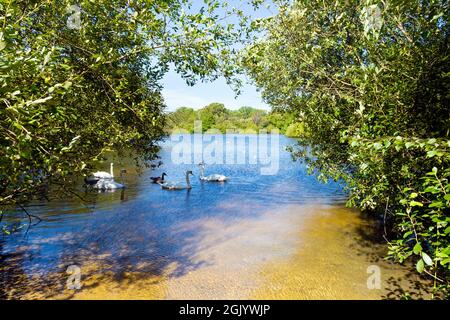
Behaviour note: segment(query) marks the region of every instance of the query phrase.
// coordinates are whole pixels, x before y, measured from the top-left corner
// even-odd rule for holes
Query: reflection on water
[[[322,298],[354,298],[361,299],[394,298],[417,282],[406,282],[407,270],[383,261],[383,247],[368,239],[370,224],[357,213],[343,207],[345,195],[337,184],[322,185],[306,174],[305,168],[298,163],[293,163],[284,146],[295,141],[281,138],[280,170],[276,176],[261,176],[257,165],[212,165],[207,167],[207,173],[221,173],[230,177],[230,181],[222,184],[206,183],[193,179],[193,189],[189,191],[169,192],[149,182],[149,177],[166,171],[170,181],[183,180],[186,169],[193,169],[198,176],[198,168],[187,165],[173,165],[170,161],[171,144],[167,143],[160,152],[165,165],[155,172],[145,171],[140,176],[129,168],[125,181],[128,188],[122,192],[91,194],[85,196],[96,201],[94,205],[86,205],[75,199],[31,206],[29,210],[44,220],[31,229],[27,237],[20,233],[2,237],[0,241],[1,285],[0,298],[103,298],[191,299],[212,298],[234,299],[245,298],[295,299]],[[75,292],[65,288],[67,277],[65,270],[72,264],[80,266],[82,271],[82,290]],[[372,264],[380,265],[384,287],[380,290],[367,290],[367,267]]]

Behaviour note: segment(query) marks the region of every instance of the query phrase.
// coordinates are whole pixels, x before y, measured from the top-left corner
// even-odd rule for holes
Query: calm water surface
[[[406,289],[420,296],[424,294],[415,276],[409,275],[407,269],[383,261],[385,247],[373,240],[373,223],[361,217],[361,213],[344,208],[346,195],[336,183],[321,184],[307,174],[304,166],[292,160],[285,147],[294,144],[294,140],[280,137],[280,169],[276,175],[268,176],[260,175],[260,165],[211,165],[206,167],[206,173],[220,173],[231,177],[227,183],[201,183],[198,179],[198,167],[190,165],[174,165],[171,160],[172,142],[164,143],[160,155],[165,165],[154,171],[148,169],[139,174],[129,165],[116,163],[116,171],[124,167],[129,171],[125,178],[126,189],[122,191],[84,194],[80,186],[80,193],[87,198],[94,200],[95,204],[84,203],[77,199],[34,204],[27,209],[42,218],[42,222],[30,229],[27,236],[22,232],[0,237],[0,298],[97,298],[194,299],[211,298],[234,299],[262,298],[275,299],[374,299],[399,297]],[[166,172],[170,181],[184,181],[184,172],[189,169],[193,170],[192,191],[166,191],[151,183],[149,177]],[[69,265],[78,265],[81,269],[82,290],[74,291],[66,289],[66,270]],[[367,288],[367,267],[374,264],[381,268],[382,288],[371,290]],[[6,222],[20,224],[19,216],[11,216]]]

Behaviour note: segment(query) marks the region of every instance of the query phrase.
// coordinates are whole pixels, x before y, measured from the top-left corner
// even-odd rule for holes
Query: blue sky
[[[240,95],[236,99],[234,92],[226,83],[225,79],[221,78],[213,82],[207,83],[198,83],[192,87],[188,86],[185,82],[174,70],[167,73],[162,82],[164,88],[162,92],[166,105],[168,106],[167,111],[173,111],[179,107],[184,106],[191,107],[195,109],[201,108],[213,102],[224,103],[227,108],[232,109],[237,109],[242,106],[250,106],[267,110],[271,108],[262,101],[260,94],[252,84],[245,84]],[[273,14],[273,6],[270,10],[263,6],[255,12],[251,6],[241,1],[228,1],[233,3],[247,14],[255,18],[265,17]]]
[[[192,87],[188,86],[176,72],[172,71],[167,74],[163,80],[164,88],[162,92],[167,106],[167,111],[172,111],[182,106],[191,107],[195,109],[201,108],[213,102],[217,102],[224,103],[227,108],[232,109],[237,109],[242,106],[251,106],[257,108],[269,110],[269,106],[262,101],[260,94],[253,85],[247,84],[242,89],[242,93],[235,100],[235,95],[232,89],[228,86],[223,78],[217,80],[209,83],[199,83]]]

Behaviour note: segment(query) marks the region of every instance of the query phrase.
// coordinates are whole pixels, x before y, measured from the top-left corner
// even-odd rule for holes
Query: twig
[[[384,215],[383,221],[384,233],[384,237],[387,238],[386,221],[386,216],[388,209],[389,200],[389,196],[388,195],[387,199]]]
[[[25,235],[26,237],[31,226],[34,226],[42,222],[42,219],[39,217],[35,215],[30,214],[21,204],[18,204],[18,206],[23,210],[21,211],[25,212],[28,217],[29,221],[29,223],[27,229],[25,233]],[[32,218],[35,218],[39,220],[38,222],[32,225]]]
[[[435,275],[432,274],[426,270],[424,270],[424,272],[436,280],[442,283],[446,283],[445,282],[444,280],[440,278]]]
[[[75,196],[82,201],[86,203],[90,203],[91,202],[85,199],[81,196],[75,192],[67,188],[64,184],[55,182],[52,181],[51,183],[59,186],[62,187],[63,191],[64,191],[71,194]]]
[[[397,25],[400,30],[409,42],[412,43],[413,41],[413,40],[405,29],[402,23],[396,19],[398,21]]]

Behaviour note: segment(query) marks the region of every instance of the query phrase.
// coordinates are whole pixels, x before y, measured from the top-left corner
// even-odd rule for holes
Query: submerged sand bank
[[[174,225],[174,234],[191,232],[192,236],[184,240],[182,252],[189,260],[188,267],[173,263],[153,274],[148,271],[151,266],[137,264],[131,271],[117,272],[108,271],[112,268],[99,263],[94,257],[87,257],[82,269],[82,289],[78,291],[64,289],[66,275],[62,274],[54,277],[58,286],[27,294],[23,298],[84,299],[371,299],[400,298],[405,291],[410,292],[417,298],[429,298],[422,288],[423,282],[406,268],[383,260],[386,250],[386,245],[372,241],[373,229],[370,222],[363,218],[359,212],[341,206],[310,205],[306,206],[288,206],[254,217],[234,219],[222,219],[218,217],[204,218]],[[369,266],[380,267],[381,289],[370,289],[367,285]]]

